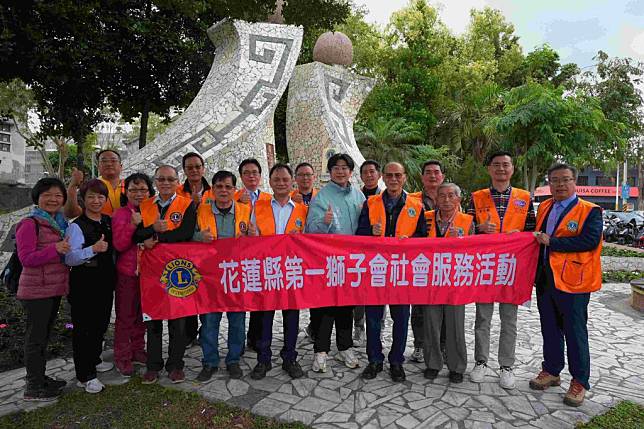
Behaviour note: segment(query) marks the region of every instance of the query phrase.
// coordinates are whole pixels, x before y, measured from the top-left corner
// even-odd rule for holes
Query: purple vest
[[[17,298],[24,300],[46,298],[67,295],[69,290],[69,267],[65,265],[62,258],[58,261],[52,261],[37,267],[24,267],[20,277]],[[23,222],[32,222],[35,220],[39,222],[39,227],[37,239],[37,249],[40,250],[48,246],[61,240],[60,234],[52,228],[46,222],[35,219],[23,219],[20,223],[17,228],[19,228]]]

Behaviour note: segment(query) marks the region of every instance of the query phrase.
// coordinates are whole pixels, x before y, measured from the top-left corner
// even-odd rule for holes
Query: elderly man
[[[465,305],[428,305],[423,307],[425,325],[424,356],[426,367],[424,377],[431,380],[435,379],[443,365],[443,355],[441,351],[441,326],[445,326],[446,335],[445,340],[446,360],[449,371],[449,380],[453,383],[461,383],[467,364],[467,354],[464,329]],[[459,212],[461,200],[461,189],[454,183],[443,183],[438,187],[437,200],[437,209],[429,212],[425,215],[428,226],[428,237],[460,237],[473,234],[473,216]]]
[[[356,235],[406,238],[411,237],[423,237],[427,235],[426,222],[423,215],[422,205],[418,199],[409,198],[403,187],[406,181],[405,170],[401,163],[391,162],[384,167],[384,180],[386,187],[382,194],[371,196],[365,203],[361,212]],[[405,382],[406,376],[403,367],[410,312],[410,305],[390,305],[390,313],[393,320],[393,341],[388,358],[390,366],[389,370],[391,378],[394,382]],[[382,352],[381,329],[381,320],[383,319],[384,305],[377,306],[365,306],[365,310],[367,322],[367,352],[369,363],[362,374],[362,379],[374,379],[383,369],[384,356]]]
[[[588,306],[591,293],[600,289],[602,280],[601,260],[602,238],[602,215],[599,207],[578,197],[575,192],[577,169],[565,164],[556,164],[547,171],[552,198],[541,203],[538,210],[536,239],[541,244],[537,280],[537,302],[540,315],[544,359],[541,373],[529,382],[532,389],[543,390],[561,383],[559,375],[565,364],[564,343],[567,350],[568,365],[572,380],[563,402],[570,406],[579,406],[583,403],[585,392],[589,389],[590,357],[587,328]]]
[[[295,167],[295,181],[297,185],[297,189],[291,190],[290,195],[295,203],[300,203],[308,206],[313,198],[317,195],[318,190],[313,187],[313,184],[315,180],[315,174],[312,165],[307,162],[302,162]]]
[[[467,212],[475,217],[477,234],[507,233],[521,231],[533,231],[536,223],[531,197],[528,191],[512,187],[510,183],[514,170],[511,154],[507,152],[495,152],[488,157],[487,167],[492,183],[491,187],[474,192]],[[513,370],[516,342],[518,305],[506,303],[499,303],[499,312],[501,323],[498,350],[498,361],[500,368],[499,385],[505,389],[515,389],[515,378]],[[486,375],[489,355],[491,322],[494,310],[494,303],[477,303],[475,323],[475,366],[470,375],[471,382],[481,383]]]
[[[120,178],[122,167],[120,154],[116,151],[111,149],[105,149],[98,152],[96,156],[98,163],[99,179],[107,186],[109,195],[106,204],[103,206],[102,213],[111,216],[120,206],[121,194],[124,194],[123,182]],[[67,218],[74,218],[82,215],[82,209],[79,204],[78,199],[78,190],[83,181],[83,175],[82,171],[73,168],[70,182],[67,191],[68,197],[64,207],[64,213]]]

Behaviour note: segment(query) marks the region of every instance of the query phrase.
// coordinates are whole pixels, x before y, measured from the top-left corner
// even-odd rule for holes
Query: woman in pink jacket
[[[26,318],[25,348],[26,385],[23,398],[28,401],[48,401],[60,396],[60,389],[65,386],[66,382],[53,379],[45,375],[46,367],[46,350],[52,328],[56,319],[62,296],[67,295],[69,288],[69,268],[64,263],[63,257],[71,249],[68,241],[63,238],[68,225],[61,211],[67,197],[66,188],[58,178],[43,178],[36,183],[31,192],[32,200],[36,205],[27,217],[19,222],[16,229],[16,240],[18,257],[23,267],[19,280],[17,299],[21,302]]]
[[[121,195],[121,207],[114,214],[112,218],[113,242],[114,248],[119,252],[116,265],[117,273],[117,280],[115,293],[116,313],[116,318],[114,340],[114,359],[118,370],[125,377],[130,377],[134,372],[133,363],[145,365],[147,358],[145,351],[145,345],[144,336],[146,328],[142,319],[140,289],[137,268],[137,244],[132,240],[133,234],[138,224],[142,221],[139,206],[141,202],[154,194],[153,186],[150,178],[142,173],[135,173],[126,178],[124,183],[125,195]]]

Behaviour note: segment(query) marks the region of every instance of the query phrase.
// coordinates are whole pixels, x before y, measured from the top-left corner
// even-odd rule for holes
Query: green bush
[[[621,402],[604,414],[593,417],[588,423],[576,425],[578,429],[638,429],[644,427],[644,407],[631,401]]]
[[[622,249],[608,246],[603,246],[601,254],[602,256],[623,257],[640,257],[644,258],[644,252],[637,251],[633,250]]]
[[[637,271],[604,271],[602,274],[602,281],[609,283],[627,283],[633,280],[643,277],[644,273]]]

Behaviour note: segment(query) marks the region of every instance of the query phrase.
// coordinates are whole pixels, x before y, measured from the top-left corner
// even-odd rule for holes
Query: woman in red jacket
[[[39,180],[33,188],[31,194],[35,207],[31,210],[30,214],[17,225],[16,233],[17,253],[23,267],[20,277],[17,298],[22,304],[26,318],[25,349],[26,385],[23,398],[28,401],[48,401],[53,400],[60,395],[60,390],[67,382],[53,379],[45,375],[46,365],[46,351],[50,333],[56,319],[61,299],[69,290],[69,269],[64,263],[63,257],[70,249],[70,245],[64,238],[68,224],[61,211],[67,197],[65,185],[58,178],[44,178]]]
[[[144,336],[146,328],[142,319],[140,289],[137,268],[137,245],[132,238],[137,226],[141,221],[141,215],[139,209],[140,203],[154,194],[152,182],[148,176],[142,173],[135,173],[126,178],[124,183],[125,195],[121,196],[121,207],[114,214],[112,218],[113,240],[114,248],[119,252],[116,265],[117,273],[116,294],[115,298],[116,308],[116,317],[114,341],[114,359],[118,370],[123,376],[130,377],[134,372],[133,363],[145,365],[147,360]]]

